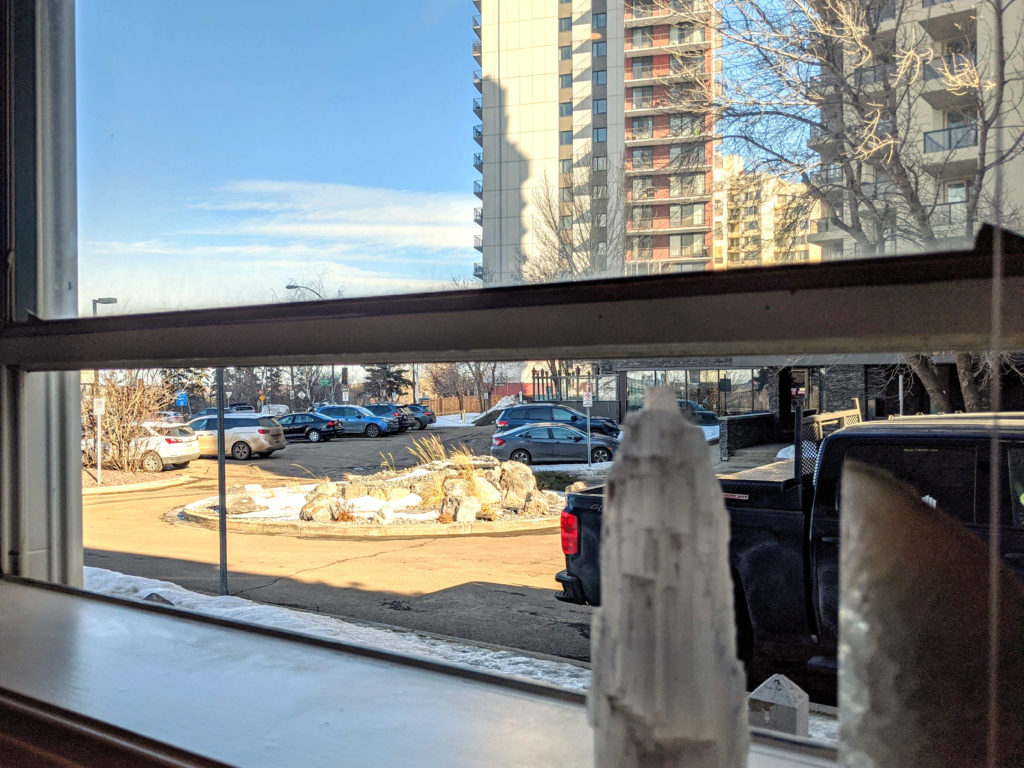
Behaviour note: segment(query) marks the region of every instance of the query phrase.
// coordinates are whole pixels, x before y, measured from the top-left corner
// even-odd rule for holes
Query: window
[[[640,229],[649,229],[653,228],[653,207],[648,205],[634,206],[631,213],[632,223],[633,230]]]
[[[607,245],[606,241],[598,241],[596,244],[596,254],[602,257],[607,255]]]
[[[572,187],[563,187],[559,189],[560,195],[560,201],[565,202],[571,202],[574,196]]]
[[[681,114],[670,115],[669,126],[671,136],[698,135],[703,132],[705,118],[701,115]]]
[[[674,26],[670,28],[669,41],[673,44],[690,44],[704,42],[704,29],[700,27],[688,26]]]
[[[572,21],[571,17],[563,17],[559,19],[559,32],[571,32],[572,26]]]
[[[649,56],[643,57],[635,57],[630,60],[630,73],[632,79],[644,79],[654,77],[653,57]]]
[[[600,69],[602,70],[594,70],[592,80],[593,85],[598,86],[606,85],[607,81],[607,70]]]
[[[559,46],[559,59],[564,61],[565,60],[571,60],[572,56],[572,50],[571,46]]]
[[[596,214],[595,223],[597,227],[603,228],[607,227],[607,212],[601,212]]]
[[[605,28],[607,25],[607,13],[594,13],[592,20],[592,25],[594,29]]]
[[[602,143],[607,141],[607,128],[603,127],[593,128],[593,141],[596,143]]]
[[[648,177],[633,178],[632,187],[632,200],[650,199],[655,196],[654,178]]]
[[[559,74],[559,88],[562,89],[572,88],[572,74]]]
[[[689,145],[672,145],[669,149],[669,159],[670,165],[678,167],[683,166],[697,166],[705,164],[705,148],[703,144],[691,144]]]
[[[654,152],[654,147],[636,147],[631,150],[632,170],[638,170],[649,169],[653,168]]]
[[[632,109],[646,109],[653,106],[654,92],[653,86],[646,86],[644,87],[635,87],[631,89]]]
[[[572,102],[561,102],[559,105],[559,116],[562,117],[571,116],[573,113],[573,107]]]
[[[654,240],[653,236],[648,235],[644,235],[633,238],[633,247],[632,252],[633,258],[648,259],[653,258],[653,244]]]
[[[561,216],[560,219],[560,230],[566,231],[571,230],[573,225],[573,221],[572,216]]]
[[[594,99],[593,104],[593,114],[603,114],[607,112],[607,99]]]
[[[704,234],[675,234],[669,236],[669,256],[672,258],[693,258],[706,257],[707,255],[704,245]]]
[[[598,42],[594,42],[592,45],[592,56],[597,57],[603,57],[607,55],[607,43],[603,41]]]
[[[644,117],[636,117],[632,118],[632,138],[637,139],[653,138],[654,121],[652,116],[646,116]]]
[[[676,227],[691,226],[703,226],[705,222],[705,206],[702,204],[693,204],[689,205],[669,205],[669,214],[670,226]]]
[[[559,141],[560,145],[571,145],[573,141],[573,134],[571,130],[559,131]]]
[[[607,186],[605,185],[594,185],[593,188],[592,197],[595,199],[606,199],[608,195]]]
[[[608,166],[608,160],[607,156],[599,155],[592,158],[592,169],[596,172],[606,171]]]
[[[649,27],[638,27],[633,29],[631,39],[633,49],[639,49],[652,47],[654,42],[653,28]]]
[[[690,197],[704,194],[705,186],[705,174],[685,174],[683,175],[674,175],[669,177],[670,197],[676,198],[681,197]]]
[[[562,159],[559,161],[560,171],[561,174],[571,174],[573,171],[573,161],[570,159]]]

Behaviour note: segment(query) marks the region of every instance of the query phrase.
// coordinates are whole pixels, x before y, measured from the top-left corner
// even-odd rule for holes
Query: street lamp
[[[116,304],[119,300],[115,297],[103,297],[92,299],[92,304],[93,316],[96,317],[98,313],[98,305],[103,304]]]
[[[116,304],[119,300],[115,297],[101,297],[92,299],[92,313],[95,318],[98,314],[98,305],[103,304],[109,305]],[[99,381],[98,374],[98,369],[94,369],[94,375],[93,388],[94,396],[98,394]]]
[[[325,300],[320,292],[310,287],[294,283],[290,283],[285,286],[286,290],[304,290],[313,294],[322,300]],[[335,365],[331,363],[331,402],[335,402],[336,396]],[[310,391],[310,399],[312,402],[312,394]],[[292,374],[292,384],[294,380],[294,376]]]

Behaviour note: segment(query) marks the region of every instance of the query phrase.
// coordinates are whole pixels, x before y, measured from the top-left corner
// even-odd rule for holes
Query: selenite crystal
[[[592,642],[593,680],[589,695],[589,715],[595,730],[595,761],[601,768],[654,768],[674,766],[689,768],[736,768],[746,765],[749,742],[744,672],[736,656],[733,597],[728,559],[729,521],[703,432],[682,417],[673,392],[666,388],[648,389],[646,409],[626,420],[626,436],[606,485],[602,529],[602,605],[594,614]]]
[[[1024,585],[1000,562],[999,577],[997,750],[992,763],[985,762],[988,736],[989,562],[987,545],[950,517],[921,500],[929,489],[912,487],[877,469],[848,461],[842,477],[840,640],[840,763],[848,768],[963,768],[971,766],[1024,766]]]

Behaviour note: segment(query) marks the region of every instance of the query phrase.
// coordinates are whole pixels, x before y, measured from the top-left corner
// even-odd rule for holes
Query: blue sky
[[[342,1],[289,3],[267,0],[83,0],[77,4],[77,56],[80,307],[89,313],[93,296],[116,296],[119,304],[99,311],[131,312],[266,302],[286,298],[288,281],[317,282],[327,294],[353,296],[448,288],[454,278],[469,281],[478,253],[472,247],[474,198],[471,127],[474,123],[470,18],[476,10],[469,0],[396,0],[383,4]]]

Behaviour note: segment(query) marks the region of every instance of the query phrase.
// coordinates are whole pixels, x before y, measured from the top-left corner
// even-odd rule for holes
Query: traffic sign
[[[346,387],[346,389],[342,390],[342,401],[344,402],[348,402],[349,400],[349,391]]]
[[[175,406],[188,406],[188,397],[186,391],[178,391],[175,395]]]
[[[105,414],[105,398],[93,398],[93,413],[97,416],[101,416]]]
[[[583,408],[591,408],[593,405],[593,393],[588,391],[583,393]]]

